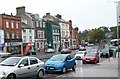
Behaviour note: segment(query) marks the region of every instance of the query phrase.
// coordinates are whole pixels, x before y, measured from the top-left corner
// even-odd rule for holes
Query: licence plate
[[[87,60],[85,61],[89,61],[91,60]]]
[[[53,70],[55,68],[50,68],[50,70]]]

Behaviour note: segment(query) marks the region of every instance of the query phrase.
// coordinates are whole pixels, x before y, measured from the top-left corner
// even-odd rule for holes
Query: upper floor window
[[[40,21],[40,27],[42,27],[42,21]]]
[[[19,32],[16,33],[16,38],[19,38]]]
[[[45,36],[44,35],[44,31],[40,31],[39,29],[38,34],[38,38],[44,38]]]
[[[26,43],[26,36],[23,36],[23,42]]]
[[[43,28],[45,28],[45,22],[43,22]]]
[[[30,36],[29,39],[30,42],[32,42],[32,36]]]
[[[36,23],[36,27],[39,27],[39,24],[37,20]]]
[[[11,28],[14,28],[14,21],[12,21],[11,24]]]
[[[16,27],[18,30],[19,26],[19,23],[17,21],[16,23]]]
[[[12,39],[14,39],[14,32],[12,32]]]
[[[24,34],[26,31],[24,28],[23,30]]]
[[[32,29],[29,29],[29,33],[32,33]]]
[[[6,28],[9,28],[9,23],[7,19],[6,22]]]
[[[5,37],[9,39],[10,37],[9,32],[8,31],[6,34],[7,37]]]

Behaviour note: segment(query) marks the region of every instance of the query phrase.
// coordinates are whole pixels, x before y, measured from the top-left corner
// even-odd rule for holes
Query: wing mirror
[[[18,66],[19,68],[24,67],[24,64],[21,64]]]

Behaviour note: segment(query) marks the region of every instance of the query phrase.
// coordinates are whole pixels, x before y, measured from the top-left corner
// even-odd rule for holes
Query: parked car
[[[4,58],[12,56],[11,55],[11,53],[5,52],[0,51],[0,57]]]
[[[88,62],[91,63],[96,63],[94,64],[99,63],[99,60],[100,58],[98,53],[86,53],[85,57],[84,55],[82,62],[83,60],[83,64],[88,63]]]
[[[53,56],[51,58],[45,62],[45,71],[48,72],[59,72],[66,73],[68,69],[72,69],[74,72],[76,68],[76,65],[75,58],[69,54],[58,54]]]
[[[104,47],[100,53],[100,57],[103,58],[108,58],[110,56],[109,49],[108,47]]]
[[[33,50],[29,50],[28,54],[26,55],[36,55],[37,53],[37,51]]]
[[[71,53],[71,50],[67,49],[68,48],[64,48],[61,50],[61,54],[67,54]]]
[[[86,51],[79,51],[75,54],[75,58],[78,59],[83,59],[84,55],[85,57]]]
[[[52,48],[48,48],[46,52],[49,53],[55,53],[55,50]]]
[[[44,75],[44,62],[43,62],[37,58],[35,57],[26,56],[24,57],[10,57],[6,59],[0,63],[0,78],[3,79],[3,78],[8,79],[13,79],[25,77],[32,77],[37,76],[38,78],[42,78]]]

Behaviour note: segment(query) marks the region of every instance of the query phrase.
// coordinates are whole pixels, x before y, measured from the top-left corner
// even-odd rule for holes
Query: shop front
[[[9,52],[13,54],[22,54],[23,53],[22,46],[22,42],[11,42],[9,43],[5,43],[5,49],[3,49],[7,52]]]
[[[3,51],[4,49],[4,44],[0,43],[0,51]]]

